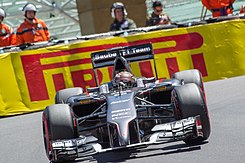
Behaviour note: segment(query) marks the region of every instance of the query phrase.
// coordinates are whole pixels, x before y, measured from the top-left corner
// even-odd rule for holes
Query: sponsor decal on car
[[[167,88],[166,86],[159,86],[161,87],[156,87],[155,90],[157,92],[165,91]]]
[[[123,119],[131,117],[131,109],[130,108],[127,108],[118,110],[111,111],[112,116],[111,114],[112,120],[116,120]]]
[[[91,99],[85,99],[87,100],[82,100],[81,99],[80,104],[88,104],[92,102],[92,100]]]
[[[115,101],[111,102],[111,105],[115,104],[124,103],[130,101],[130,99],[127,99],[123,100]]]

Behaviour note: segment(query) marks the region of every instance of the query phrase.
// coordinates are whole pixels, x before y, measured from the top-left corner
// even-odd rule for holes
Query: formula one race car
[[[96,76],[97,69],[102,67],[113,66],[113,72],[112,81],[93,88],[87,88],[86,94],[81,87],[70,88],[58,91],[55,98],[55,105],[47,106],[43,113],[43,134],[45,147],[48,158],[54,162],[70,160],[112,150],[127,148],[137,148],[147,146],[153,144],[164,143],[183,140],[187,144],[193,144],[200,143],[209,138],[210,132],[210,124],[201,73],[197,70],[188,70],[175,73],[170,80],[159,80],[157,76],[149,78],[141,77],[135,77],[132,73],[129,62],[132,62],[153,59],[155,71],[156,69],[152,46],[151,44],[142,44],[140,45],[114,48],[103,51],[92,53],[91,57],[94,70]]]

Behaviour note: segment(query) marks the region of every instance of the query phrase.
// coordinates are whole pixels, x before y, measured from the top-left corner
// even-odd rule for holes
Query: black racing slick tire
[[[200,115],[201,122],[202,126],[203,137],[188,137],[183,141],[187,144],[198,144],[209,138],[211,130],[210,123],[207,106],[203,93],[197,85],[193,83],[189,83],[178,87],[175,87],[172,92],[172,100],[174,104],[174,110],[176,118],[177,119],[182,119],[190,117],[192,117]]]
[[[45,148],[47,156],[48,157],[50,161],[57,162],[62,161],[54,157],[51,144],[52,141],[62,139],[73,139],[78,137],[78,133],[77,131],[75,118],[73,113],[69,105],[65,104],[53,104],[55,105],[47,106],[46,108],[43,112],[42,120],[43,124],[43,135]],[[75,160],[75,159],[76,158],[72,159]]]
[[[188,70],[177,72],[172,75],[172,78],[178,79],[180,81],[184,81],[184,84],[193,83],[194,83],[201,88],[202,91],[204,92],[203,80],[202,75],[199,70],[195,69],[191,69],[193,70]]]
[[[69,88],[61,90],[56,93],[55,100],[55,104],[59,104],[66,103],[67,99],[72,96],[78,95],[83,93],[83,88],[77,87],[73,87],[75,88]]]

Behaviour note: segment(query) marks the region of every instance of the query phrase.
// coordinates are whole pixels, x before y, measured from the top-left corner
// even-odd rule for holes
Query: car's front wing
[[[190,136],[199,137],[203,137],[201,121],[200,120],[200,115],[195,117],[191,117],[177,121],[172,122],[163,124],[159,124],[155,126],[152,130],[154,133],[149,137],[148,141],[128,145],[119,147],[109,148],[103,149],[101,145],[97,142],[97,138],[90,136],[89,137],[81,136],[79,138],[70,140],[57,140],[52,142],[52,150],[54,157],[54,161],[59,159],[63,159],[65,160],[71,158],[76,158],[88,156],[98,153],[114,150],[125,148],[132,148],[150,145],[153,144],[165,143],[174,141],[183,140]]]

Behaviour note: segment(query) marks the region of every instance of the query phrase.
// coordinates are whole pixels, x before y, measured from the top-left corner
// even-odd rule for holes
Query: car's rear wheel
[[[43,131],[44,143],[47,156],[51,161],[56,162],[62,161],[64,160],[55,159],[53,153],[51,143],[52,141],[62,139],[73,139],[77,137],[78,137],[75,121],[71,108],[68,105],[64,104],[57,104],[46,107],[46,108],[43,113],[42,122],[43,120]],[[71,160],[75,160],[75,158],[73,159]]]
[[[79,87],[75,87],[73,88],[69,88],[61,90],[56,93],[55,99],[55,103],[58,104],[66,103],[67,99],[72,96],[78,95],[83,93],[83,89]]]
[[[199,87],[195,84],[194,83],[191,83],[177,87],[174,88],[172,92],[172,99],[174,106],[174,108],[176,119],[182,119],[190,117],[192,117],[200,115],[201,122],[202,126],[203,137],[188,137],[184,140],[186,144],[195,144],[200,143],[207,139],[209,139],[208,138],[210,134],[210,121],[208,113],[207,105],[202,92]]]
[[[184,81],[184,84],[193,83],[194,83],[201,88],[202,91],[204,92],[203,80],[202,75],[199,70],[195,69],[191,69],[193,70],[187,70],[174,73],[172,77],[173,78],[177,79],[181,81]]]

